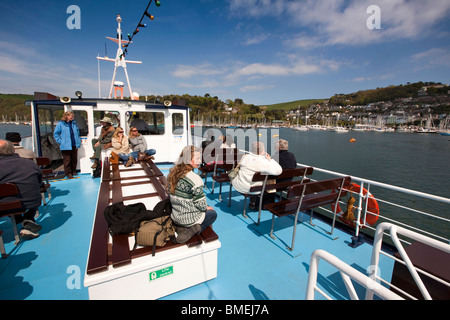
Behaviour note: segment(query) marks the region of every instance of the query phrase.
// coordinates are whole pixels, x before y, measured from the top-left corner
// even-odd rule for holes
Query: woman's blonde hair
[[[167,187],[170,194],[174,194],[179,180],[184,177],[187,173],[193,169],[193,166],[191,165],[191,161],[193,158],[195,153],[201,153],[201,149],[194,146],[186,146],[182,151],[179,156],[174,166],[170,170],[167,178],[168,182],[168,186]]]
[[[118,134],[120,131],[124,132],[123,128],[119,126],[115,129],[114,135],[113,133],[113,138],[117,138],[116,139],[118,138]]]
[[[75,114],[71,111],[68,111],[64,112],[64,113],[61,119],[63,121],[67,121],[67,117],[70,115],[74,115]]]
[[[131,126],[129,131],[128,136],[131,137],[131,131],[134,129],[138,130],[136,129],[138,128]],[[138,131],[136,137],[140,136],[141,135]]]

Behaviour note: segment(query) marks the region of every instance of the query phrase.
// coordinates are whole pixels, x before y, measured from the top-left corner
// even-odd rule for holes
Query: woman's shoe
[[[127,167],[131,166],[134,162],[133,156],[132,158],[131,155],[128,159],[127,164],[126,162],[125,167]]]

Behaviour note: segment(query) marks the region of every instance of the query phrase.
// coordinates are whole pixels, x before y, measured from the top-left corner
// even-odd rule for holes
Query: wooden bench
[[[0,202],[0,217],[8,216],[11,218],[11,222],[15,240],[14,244],[18,244],[20,240],[16,222],[15,215],[24,214],[27,210],[23,208],[22,202],[18,199],[16,200],[12,200]],[[12,183],[4,183],[0,185],[0,199],[8,197],[12,197],[19,196],[20,194],[19,190],[16,184]]]
[[[238,165],[238,159],[243,155],[239,155],[239,152],[237,148],[224,148],[216,150],[216,159],[213,173],[212,177],[213,181],[211,193],[214,193],[214,187],[216,182],[219,183],[219,201],[222,201],[221,193],[222,191],[222,183],[229,183],[229,197],[228,206],[232,205],[231,204],[231,195],[232,185],[228,173],[230,171]]]
[[[41,169],[44,182],[42,184],[40,189],[44,205],[47,205],[45,194],[46,193],[48,194],[49,202],[51,199],[51,190],[49,180],[50,179],[55,177],[55,173],[54,173],[53,169],[50,168],[51,162],[50,158],[44,157],[37,157],[36,159],[36,163]]]
[[[265,175],[260,172],[255,173],[252,179],[252,182],[262,182],[261,185],[254,186],[249,189],[252,194],[245,194],[241,193],[244,197],[243,216],[247,219],[246,210],[246,203],[247,197],[253,196],[255,195],[260,195],[260,200],[258,206],[258,220],[257,224],[260,224],[261,210],[263,206],[263,196],[270,192],[278,192],[286,190],[296,184],[305,183],[311,181],[305,177],[311,175],[313,172],[313,167],[301,167],[297,168],[289,169],[284,169],[280,175]],[[253,193],[258,192],[257,194]]]
[[[4,231],[0,230],[0,252],[3,259],[5,259],[7,256],[6,251],[4,245],[3,239],[2,235],[3,237],[3,232]]]
[[[348,176],[347,177],[337,178],[302,184],[298,184],[291,187],[288,193],[286,200],[265,205],[265,209],[269,210],[272,214],[272,222],[270,236],[274,238],[273,233],[275,216],[280,217],[292,214],[295,214],[294,225],[291,247],[287,248],[292,251],[294,247],[296,230],[299,211],[303,212],[318,207],[330,204],[334,205],[334,214],[332,228],[330,234],[333,234],[336,216],[336,210],[339,199],[347,194],[346,188],[352,179]]]
[[[202,148],[202,163],[199,167],[198,169],[201,173],[202,176],[204,176],[204,184],[206,189],[206,187],[207,179],[208,175],[213,173],[214,172],[215,162],[215,152],[216,148],[212,148],[211,153],[207,155],[205,153],[205,149],[207,148]],[[209,150],[209,149],[210,148],[206,149]]]
[[[157,166],[151,161],[142,161],[126,169],[123,165],[111,165],[108,158],[104,159],[102,170],[102,180],[100,184],[98,200],[94,221],[87,265],[85,283],[87,278],[88,287],[101,280],[92,280],[102,278],[102,274],[112,274],[116,268],[121,275],[130,265],[130,271],[133,267],[133,261],[139,261],[135,265],[143,265],[142,258],[146,259],[150,258],[156,259],[165,252],[178,248],[194,248],[218,240],[217,234],[209,226],[201,234],[193,237],[186,244],[177,244],[170,241],[163,247],[156,247],[156,255],[152,258],[152,247],[134,247],[135,235],[122,234],[111,236],[108,230],[108,226],[104,216],[104,211],[106,207],[114,203],[123,201],[125,205],[138,202],[144,203],[147,209],[151,209],[160,201],[166,199],[168,195],[165,189],[166,179]],[[133,187],[140,191],[126,192]],[[148,260],[150,264],[158,260]],[[94,294],[94,298],[99,297]]]

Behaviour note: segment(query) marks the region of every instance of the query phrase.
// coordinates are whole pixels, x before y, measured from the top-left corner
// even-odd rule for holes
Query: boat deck
[[[370,263],[372,247],[368,242],[356,248],[349,247],[352,235],[336,228],[330,237],[330,225],[314,217],[315,226],[309,225],[309,215],[305,214],[297,229],[295,247],[292,252],[285,247],[291,243],[293,226],[293,217],[276,218],[274,233],[276,240],[270,238],[271,213],[263,210],[260,225],[256,225],[258,211],[247,211],[248,218],[244,218],[242,214],[244,197],[235,191],[232,192],[231,207],[228,207],[228,186],[223,187],[223,202],[219,201],[218,186],[213,194],[210,189],[213,183],[209,177],[206,192],[209,205],[216,209],[218,217],[212,228],[219,236],[221,247],[218,252],[218,274],[217,278],[161,298],[165,300],[194,300],[198,299],[239,300],[298,300],[305,299],[311,253],[317,249],[326,250],[364,274]],[[39,207],[40,215],[36,220],[43,227],[38,238],[21,242],[15,246],[9,218],[0,218],[0,230],[4,231],[3,237],[8,258],[0,260],[0,299],[89,299],[88,291],[83,284],[100,179],[92,179],[90,175],[84,174],[70,180],[56,180],[51,183],[52,198],[48,205]],[[318,283],[325,292],[335,299],[349,299],[345,286],[337,270],[325,263],[319,266]],[[392,273],[393,261],[381,255],[380,269],[382,278],[389,281]],[[366,291],[356,285],[361,299]],[[160,166],[163,173],[167,175],[169,166]],[[322,299],[321,295],[316,292],[316,299]]]

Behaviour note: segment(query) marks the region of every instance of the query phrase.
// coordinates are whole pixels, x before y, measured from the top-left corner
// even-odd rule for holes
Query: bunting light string
[[[125,49],[123,53],[123,55],[125,55],[129,52],[127,50],[134,36],[140,31],[139,28],[146,28],[147,24],[146,23],[142,23],[144,18],[147,17],[151,20],[154,20],[154,16],[149,13],[148,10],[153,0],[150,0],[140,20],[137,25],[132,34],[127,34],[129,42],[123,46]],[[155,6],[159,8],[161,4],[159,0],[155,0]]]

